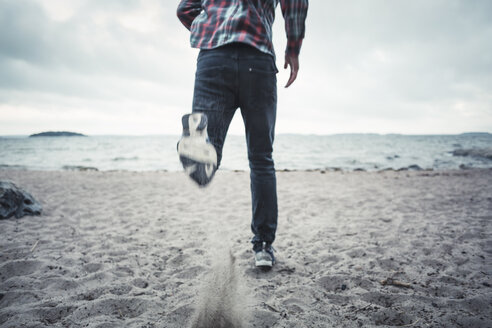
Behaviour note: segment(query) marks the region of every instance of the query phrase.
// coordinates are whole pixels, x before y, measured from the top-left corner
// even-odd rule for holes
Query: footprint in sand
[[[126,266],[119,266],[114,270],[114,274],[119,277],[123,277],[134,276],[134,271],[130,268]]]
[[[31,274],[37,271],[41,266],[42,262],[38,261],[28,260],[19,260],[6,263],[2,266],[0,266],[0,282],[5,281],[12,277],[21,276],[26,276]]]
[[[89,273],[93,273],[99,271],[103,268],[103,264],[99,263],[89,263],[83,267],[85,271]]]
[[[90,290],[81,294],[77,295],[75,299],[77,300],[92,301],[97,299],[103,295],[105,294],[105,290],[102,288],[97,288]]]
[[[327,291],[331,292],[342,291],[342,290],[347,288],[347,286],[348,280],[346,276],[334,275],[330,275],[332,276],[327,276],[323,277],[318,280],[319,285],[325,289]]]
[[[144,289],[148,287],[148,282],[143,279],[139,278],[137,278],[132,281],[132,285],[139,288]]]
[[[110,289],[109,290],[110,293],[114,295],[125,295],[129,293],[131,291],[132,287],[128,284],[121,284],[123,285],[118,285],[113,287]]]
[[[111,298],[105,298],[87,302],[85,306],[80,306],[71,314],[71,320],[78,322],[84,319],[100,316],[106,316],[126,318],[134,318],[139,316],[153,306],[150,301],[139,298],[119,298],[115,299]]]
[[[54,325],[58,323],[71,314],[77,307],[75,306],[66,306],[62,305],[53,307],[52,305],[47,305],[49,306],[36,309],[33,314],[41,320],[46,324]]]
[[[404,297],[408,297],[406,296],[390,294],[386,294],[378,292],[369,292],[362,295],[361,299],[366,302],[376,304],[386,308],[389,308],[393,306],[400,298],[400,296]]]
[[[15,310],[18,304],[27,304],[39,302],[40,298],[36,293],[29,291],[23,291],[14,290],[8,291],[0,294],[0,309],[6,309],[11,307]]]
[[[376,325],[399,326],[410,325],[415,322],[415,319],[408,315],[400,311],[389,308],[385,308],[387,309],[382,309],[371,315],[373,321]]]
[[[304,313],[307,308],[309,308],[303,301],[297,298],[288,298],[282,302],[284,308],[286,308],[289,313],[292,314],[299,314]]]

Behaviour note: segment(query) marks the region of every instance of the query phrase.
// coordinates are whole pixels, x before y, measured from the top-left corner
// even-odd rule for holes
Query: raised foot
[[[182,164],[186,174],[200,186],[206,186],[212,179],[217,169],[217,156],[215,148],[208,139],[207,128],[208,119],[206,115],[202,113],[195,113],[191,114],[187,114],[182,117],[183,131],[182,137],[178,143],[177,150]]]

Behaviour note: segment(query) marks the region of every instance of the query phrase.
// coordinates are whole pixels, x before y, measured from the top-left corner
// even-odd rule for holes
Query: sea
[[[492,133],[466,133],[457,135],[343,134],[323,135],[280,134],[276,136],[274,147],[275,166],[277,170],[336,170],[349,171],[412,170],[434,170],[480,168],[492,168]],[[180,135],[154,135],[152,136],[105,136],[57,137],[0,136],[0,168],[32,170],[94,170],[105,171],[114,170],[137,171],[178,171],[182,170],[176,151],[176,145]],[[246,145],[244,136],[228,135],[224,146],[221,170],[249,170]]]

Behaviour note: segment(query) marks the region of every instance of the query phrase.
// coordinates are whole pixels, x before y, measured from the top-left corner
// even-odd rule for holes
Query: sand
[[[172,327],[219,327],[222,321],[226,327],[492,327],[492,169],[454,171],[386,172],[278,172],[279,225],[276,244],[278,263],[270,272],[254,268],[250,242],[250,201],[248,172],[219,171],[211,185],[204,189],[197,188],[182,172],[51,172],[0,170],[0,180],[10,180],[31,193],[45,208],[42,216],[0,221],[0,327]]]

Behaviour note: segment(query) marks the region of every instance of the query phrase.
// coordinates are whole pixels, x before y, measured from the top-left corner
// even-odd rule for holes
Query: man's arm
[[[281,0],[281,8],[285,23],[285,27],[287,38],[287,45],[285,53],[285,60],[284,69],[286,69],[289,65],[291,69],[290,77],[286,85],[286,88],[290,86],[296,79],[299,68],[299,59],[298,59],[305,32],[305,20],[307,15],[308,5],[308,0]]]
[[[177,15],[179,19],[185,27],[189,30],[194,19],[199,15],[202,10],[201,1],[199,0],[181,0],[178,6],[177,11]]]

